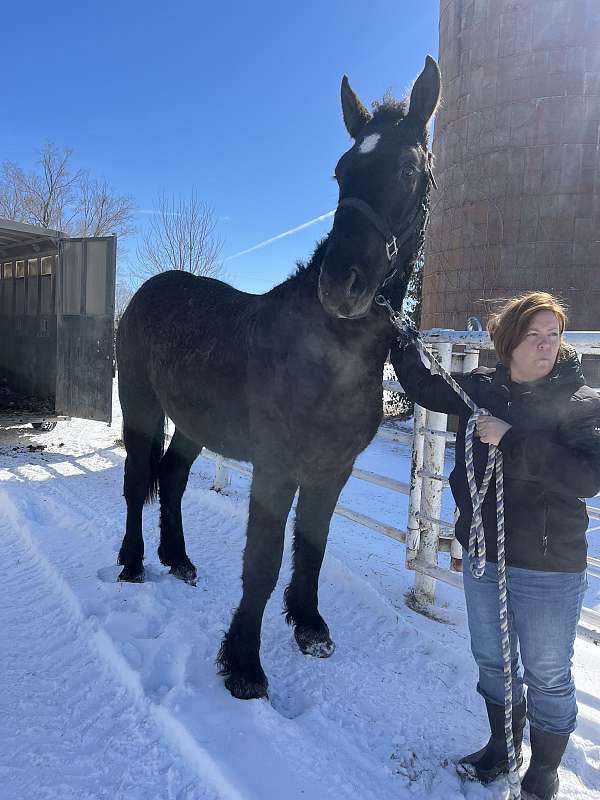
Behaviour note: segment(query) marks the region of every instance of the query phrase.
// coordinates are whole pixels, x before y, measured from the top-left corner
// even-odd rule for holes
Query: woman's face
[[[561,342],[561,337],[558,319],[552,311],[539,311],[531,319],[523,340],[512,352],[510,367],[511,379],[517,382],[528,382],[538,380],[549,374],[553,368],[557,358]]]

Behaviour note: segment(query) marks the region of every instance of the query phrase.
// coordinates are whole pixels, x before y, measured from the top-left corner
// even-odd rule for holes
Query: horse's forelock
[[[408,117],[408,113],[409,99],[404,99],[400,101],[395,99],[388,90],[385,94],[382,100],[376,100],[372,102],[372,121],[368,124],[385,123],[392,123],[400,121]],[[428,148],[428,138],[427,131],[425,131],[425,137],[419,136],[423,144]]]
[[[407,113],[407,100],[398,101],[387,91],[382,100],[375,100],[372,104],[373,122],[394,122],[405,118]]]

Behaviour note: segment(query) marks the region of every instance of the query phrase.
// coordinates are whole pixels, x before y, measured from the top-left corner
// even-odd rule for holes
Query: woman
[[[533,292],[509,301],[487,326],[500,362],[495,369],[480,368],[458,380],[473,401],[493,415],[477,418],[474,464],[478,486],[483,476],[490,443],[498,446],[503,455],[507,578],[512,650],[513,694],[513,731],[519,767],[522,763],[521,746],[526,715],[530,720],[531,762],[522,782],[523,797],[538,800],[555,798],[558,790],[557,771],[571,732],[575,729],[577,710],[571,666],[576,629],[586,588],[587,534],[588,519],[584,499],[600,492],[600,398],[585,382],[576,353],[561,341],[566,322],[565,308],[553,297],[545,292]],[[508,770],[504,728],[504,688],[499,622],[495,485],[493,479],[483,506],[487,566],[481,580],[471,576],[466,549],[463,554],[465,592],[472,651],[480,672],[477,690],[486,701],[491,737],[483,749],[460,760],[461,770],[485,783]],[[429,374],[409,334],[391,351],[391,361],[408,397],[429,410],[459,415],[455,465],[449,480],[460,515],[456,525],[456,537],[467,549],[473,509],[465,470],[465,429],[471,412],[441,376]],[[519,650],[524,671],[518,667]]]

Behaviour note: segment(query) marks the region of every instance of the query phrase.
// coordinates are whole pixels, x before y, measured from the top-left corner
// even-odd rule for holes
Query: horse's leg
[[[352,470],[348,470],[321,482],[301,483],[296,513],[293,553],[294,562],[292,579],[285,592],[286,621],[294,625],[294,633],[298,646],[304,654],[328,658],[334,651],[335,645],[330,636],[329,630],[318,609],[318,581],[328,536],[330,521],[340,493]]]
[[[154,397],[146,398],[144,405],[140,402],[133,414],[128,412],[123,401],[123,441],[127,453],[124,472],[124,495],[127,506],[126,532],[119,552],[118,563],[124,567],[119,576],[119,580],[141,582],[144,576],[143,565],[144,546],[142,530],[142,513],[144,502],[153,498],[155,494],[158,474],[158,466],[162,452],[164,436],[164,416],[160,406]]]
[[[223,640],[217,660],[220,673],[226,677],[225,684],[233,696],[243,700],[266,696],[268,682],[261,665],[259,653],[262,618],[266,604],[276,583],[282,559],[285,524],[297,486],[296,482],[290,477],[282,476],[272,469],[262,469],[255,464],[252,484],[242,578],[243,592],[240,604],[234,614],[229,630]]]
[[[158,552],[161,563],[171,568],[169,573],[195,586],[196,576],[196,568],[187,556],[184,539],[181,510],[181,500],[186,487],[191,466],[202,448],[186,437],[177,428],[169,446],[159,465],[160,523],[160,541]]]

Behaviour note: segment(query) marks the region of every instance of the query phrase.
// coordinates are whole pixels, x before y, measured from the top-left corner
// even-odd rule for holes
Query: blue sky
[[[151,209],[158,191],[189,193],[192,188],[216,210],[226,258],[334,209],[338,192],[331,178],[336,161],[350,143],[341,119],[339,84],[344,71],[366,106],[388,88],[401,97],[420,71],[427,53],[437,56],[438,0],[349,0],[290,2],[133,2],[82,2],[10,3],[3,8],[3,93],[0,156],[30,167],[36,151],[45,140],[73,148],[76,164],[108,179],[117,192],[131,194],[140,209]],[[297,259],[308,259],[316,242],[329,228],[332,220],[326,219],[267,246],[226,262],[226,279],[245,291],[262,292],[286,278]],[[127,245],[134,258],[135,241]]]

